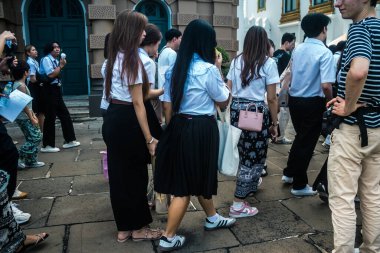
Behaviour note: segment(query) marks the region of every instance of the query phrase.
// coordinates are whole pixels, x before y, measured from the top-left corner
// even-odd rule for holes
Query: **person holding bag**
[[[231,62],[231,66],[227,76],[228,84],[232,91],[232,102],[230,106],[231,116],[231,124],[243,130],[238,145],[240,160],[240,165],[237,177],[236,187],[233,204],[230,208],[229,216],[235,218],[246,217],[256,215],[259,211],[254,207],[252,207],[244,200],[249,194],[257,191],[257,187],[261,182],[261,175],[267,155],[268,141],[270,137],[275,138],[277,135],[277,128],[278,124],[277,117],[277,108],[276,86],[279,82],[279,78],[276,63],[272,58],[268,57],[270,46],[265,30],[257,26],[252,26],[248,31],[245,37],[243,51]],[[264,103],[265,97],[265,91],[267,95],[268,106]]]

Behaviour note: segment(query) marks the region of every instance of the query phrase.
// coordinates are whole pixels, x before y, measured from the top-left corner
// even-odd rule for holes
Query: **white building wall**
[[[282,0],[266,0],[266,10],[258,12],[257,7],[258,7],[257,0],[241,0],[238,8],[239,26],[238,32],[239,48],[239,52],[241,52],[246,31],[253,25],[263,26],[267,32],[269,38],[273,40],[277,50],[281,45],[281,35],[287,32],[295,34],[297,38],[296,45],[302,42],[304,35],[300,25],[301,21],[297,21],[281,24],[280,23],[282,8]],[[327,44],[334,39],[347,32],[350,23],[353,23],[349,20],[343,20],[338,9],[335,9],[335,14],[328,14],[332,21],[328,28]],[[301,18],[308,14],[310,2],[309,0],[300,0],[300,8]],[[377,13],[380,18],[380,4],[377,7]]]

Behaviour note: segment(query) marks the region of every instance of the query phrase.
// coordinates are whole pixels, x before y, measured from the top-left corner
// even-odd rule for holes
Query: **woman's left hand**
[[[274,138],[277,138],[278,134],[278,125],[271,125],[269,129],[270,134],[271,132],[271,136],[274,140]]]
[[[147,145],[149,152],[151,156],[155,156],[155,152],[157,147],[158,141],[158,140],[154,138],[153,142],[149,144],[148,142]]]

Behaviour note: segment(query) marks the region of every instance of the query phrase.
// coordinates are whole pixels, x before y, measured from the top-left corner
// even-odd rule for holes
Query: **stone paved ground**
[[[18,176],[20,190],[29,192],[28,199],[17,202],[21,209],[32,214],[30,222],[22,227],[26,233],[47,232],[51,235],[47,241],[39,247],[29,252],[63,253],[129,252],[134,253],[157,252],[157,243],[128,241],[122,244],[116,242],[116,231],[109,199],[108,182],[103,178],[99,152],[105,149],[101,134],[102,119],[75,124],[77,139],[83,144],[78,148],[66,150],[53,154],[39,154],[40,160],[48,163],[44,168],[20,170]],[[262,185],[254,197],[250,197],[248,201],[259,209],[259,214],[253,217],[240,219],[233,228],[210,232],[203,231],[204,214],[199,204],[193,199],[196,210],[188,211],[178,232],[187,236],[189,242],[180,252],[239,253],[237,252],[296,253],[332,252],[332,228],[329,208],[316,197],[296,198],[290,194],[290,187],[281,183],[282,170],[287,160],[289,145],[271,145],[269,150],[268,165],[269,176],[264,178]],[[233,177],[219,176],[218,195],[214,199],[217,210],[224,215],[228,215],[228,208],[232,200],[235,183]],[[326,153],[319,142],[309,168],[309,181],[313,182],[326,157]],[[8,129],[11,136],[21,144],[23,140],[20,130],[12,124],[8,124]],[[165,228],[166,215],[158,215],[153,211],[154,221],[152,226]],[[63,142],[61,130],[57,126],[57,146]],[[360,229],[360,218],[358,222]]]

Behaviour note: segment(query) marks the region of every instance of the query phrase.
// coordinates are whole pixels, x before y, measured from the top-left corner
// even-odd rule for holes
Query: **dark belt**
[[[114,104],[123,105],[133,105],[133,104],[132,102],[124,101],[116,99],[111,99],[110,103]]]
[[[360,107],[350,116],[352,116],[356,117],[358,126],[359,126],[361,141],[361,147],[364,147],[368,145],[368,137],[367,128],[365,124],[364,114],[372,112],[376,112],[380,113],[380,107]]]
[[[209,118],[211,119],[216,117],[212,115],[194,115],[179,113],[178,115],[182,117],[187,119],[200,118]]]

